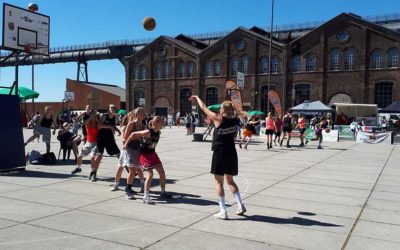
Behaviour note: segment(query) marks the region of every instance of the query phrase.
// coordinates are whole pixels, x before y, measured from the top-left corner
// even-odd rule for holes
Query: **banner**
[[[392,132],[382,133],[371,133],[358,131],[356,141],[358,143],[363,143],[376,144],[380,143],[387,144],[391,144],[391,136]]]
[[[280,115],[282,115],[282,108],[280,99],[279,94],[272,90],[271,89],[268,93],[268,98],[271,103],[274,107],[276,112]]]
[[[352,131],[351,130],[349,125],[340,125],[339,128],[339,139],[341,139],[354,140],[355,139]]]
[[[237,85],[234,81],[228,80],[225,84],[225,88],[227,91],[236,110],[241,111],[243,111],[243,105],[242,101],[241,92],[237,87]]]

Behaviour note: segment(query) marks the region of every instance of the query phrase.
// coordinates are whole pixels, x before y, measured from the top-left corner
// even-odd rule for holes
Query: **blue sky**
[[[155,38],[161,35],[175,36],[181,33],[186,34],[194,34],[208,32],[229,31],[239,26],[250,27],[255,26],[269,26],[271,0],[126,0],[38,0],[34,3],[39,5],[39,12],[51,16],[51,22],[50,47],[56,47],[125,39],[132,39]],[[400,12],[398,0],[275,0],[275,13],[274,24],[280,25],[303,22],[328,20],[343,12],[350,12],[363,16],[379,15]],[[77,63],[62,63],[56,64],[35,66],[35,89],[41,94],[37,101],[62,101],[65,89],[66,78],[76,79]],[[119,85],[125,88],[125,77],[123,65],[116,60],[104,60],[102,61],[90,61],[88,65],[89,81]],[[0,85],[10,85],[14,80],[14,67],[0,68]],[[31,66],[22,66],[20,70],[19,79],[20,85],[31,87]],[[142,19],[147,16],[153,16],[157,22],[157,28],[151,32],[145,31],[142,26]],[[4,2],[25,8],[30,1],[10,0]]]

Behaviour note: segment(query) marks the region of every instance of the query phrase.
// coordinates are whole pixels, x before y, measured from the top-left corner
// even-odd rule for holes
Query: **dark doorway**
[[[155,114],[158,116],[167,116],[168,114],[168,108],[164,107],[156,107],[155,110]]]

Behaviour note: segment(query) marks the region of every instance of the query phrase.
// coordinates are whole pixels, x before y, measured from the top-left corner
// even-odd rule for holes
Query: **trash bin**
[[[193,136],[193,141],[203,141],[203,134],[199,133],[194,133]]]

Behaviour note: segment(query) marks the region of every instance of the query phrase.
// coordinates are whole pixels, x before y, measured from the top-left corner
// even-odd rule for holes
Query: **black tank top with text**
[[[216,149],[223,148],[234,149],[235,147],[234,139],[236,134],[236,125],[239,123],[238,118],[232,118],[222,117],[221,123],[219,127],[214,129],[212,145],[212,150],[218,150]]]

